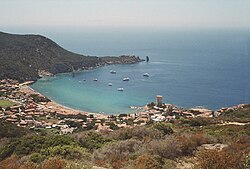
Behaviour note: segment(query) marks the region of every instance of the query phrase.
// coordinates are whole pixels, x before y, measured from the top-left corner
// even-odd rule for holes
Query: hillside
[[[102,66],[106,64],[112,64],[123,63],[124,60],[127,60],[124,63],[134,63],[142,60],[134,56],[114,57],[108,57],[102,58],[86,56],[81,55],[67,51],[51,40],[45,37],[38,35],[17,35],[0,32],[0,79],[8,78],[15,79],[20,81],[33,80],[37,80],[39,77],[38,72],[42,70],[53,74],[60,73],[68,72],[72,71],[72,69],[76,70],[81,69],[86,69],[94,67]]]

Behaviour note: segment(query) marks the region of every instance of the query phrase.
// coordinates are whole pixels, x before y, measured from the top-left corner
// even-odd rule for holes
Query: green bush
[[[71,137],[66,135],[57,135],[50,137],[46,137],[45,146],[46,147],[57,146],[62,145],[60,146],[65,145],[75,145],[79,144]]]
[[[159,123],[154,124],[153,127],[154,128],[158,130],[163,132],[165,136],[166,135],[173,134],[174,132],[172,128],[172,124],[170,123],[159,122]]]
[[[1,161],[8,157],[12,155],[15,150],[16,145],[17,147],[17,142],[12,142],[14,143],[11,143],[7,145],[0,149],[0,161]]]
[[[39,163],[43,162],[46,158],[46,156],[39,153],[33,153],[30,158],[32,162]]]
[[[0,138],[8,137],[6,138],[15,137],[21,137],[29,133],[33,133],[31,131],[25,128],[22,128],[18,127],[14,124],[7,122],[2,119],[0,119]]]
[[[26,136],[17,140],[17,139],[12,141],[12,142],[4,147],[0,150],[0,160],[4,159],[4,158],[8,157],[14,153],[18,155],[28,155],[32,153],[40,153],[41,150],[44,149],[51,147],[69,145],[76,146],[79,144],[78,143],[74,141],[74,139],[68,136],[60,135],[56,135],[51,137],[49,136],[39,136],[35,135],[37,136]]]
[[[212,119],[208,118],[196,117],[197,118],[185,119],[181,121],[183,125],[184,124],[188,124],[190,126],[206,126],[214,123],[214,121]]]
[[[114,123],[112,122],[109,124],[110,128],[110,129],[114,130],[118,130],[120,128]]]
[[[62,157],[65,159],[71,160],[76,159],[80,159],[85,154],[86,156],[85,149],[82,148],[78,146],[66,145],[60,146],[60,145],[58,146],[50,147],[46,149],[42,149],[40,153],[41,153],[42,156],[51,157],[61,156]]]
[[[150,127],[142,126],[137,126],[139,127],[129,128],[124,128],[114,131],[109,134],[110,137],[116,140],[125,140],[133,138],[135,139],[142,140],[148,139],[149,140],[155,139],[159,139],[163,137],[163,133],[160,131],[154,128]]]
[[[45,145],[46,137],[40,136],[28,136],[16,141],[17,142],[17,146],[15,148],[15,153],[18,155],[27,155],[34,152],[39,152]]]
[[[83,147],[92,151],[92,150],[97,149],[101,147],[105,144],[112,141],[111,139],[105,137],[99,133],[93,132],[84,132],[81,134],[77,133],[75,136],[76,138],[79,142],[81,147]]]

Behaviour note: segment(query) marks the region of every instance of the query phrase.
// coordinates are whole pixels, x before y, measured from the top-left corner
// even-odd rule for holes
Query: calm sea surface
[[[212,109],[217,109],[221,107],[235,105],[241,103],[250,103],[250,79],[249,32],[241,30],[228,30],[186,31],[147,31],[143,32],[135,31],[75,31],[74,33],[60,32],[50,32],[47,36],[54,40],[66,49],[82,54],[102,56],[110,55],[131,54],[139,55],[141,58],[150,57],[150,63],[142,62],[137,64],[125,65],[113,65],[87,71],[80,72],[73,78],[71,74],[60,74],[54,77],[46,78],[41,79],[31,87],[55,101],[69,107],[87,111],[96,112],[114,113],[123,112],[131,112],[130,106],[142,106],[150,102],[154,101],[157,94],[163,95],[165,102],[188,108],[195,106],[203,106]],[[131,81],[127,82],[121,81],[123,77],[129,77]],[[123,93],[116,90],[120,87],[124,88]],[[111,74],[109,70],[116,70],[117,74]],[[145,72],[149,73],[149,77],[142,77]],[[94,77],[98,79],[98,82],[93,81]],[[107,86],[111,82],[114,86]]]

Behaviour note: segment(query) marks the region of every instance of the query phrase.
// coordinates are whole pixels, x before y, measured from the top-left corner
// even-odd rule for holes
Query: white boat
[[[112,83],[108,83],[108,86],[112,86],[113,84]]]
[[[123,77],[123,81],[129,81],[130,80],[129,77],[125,77],[124,79]]]
[[[98,81],[98,79],[96,78],[94,79],[92,80],[94,81]]]
[[[148,77],[149,77],[149,74],[148,73],[144,73],[143,76]]]
[[[114,70],[110,70],[111,75],[112,74],[116,74],[116,71]]]
[[[117,88],[117,91],[124,91],[124,88]]]

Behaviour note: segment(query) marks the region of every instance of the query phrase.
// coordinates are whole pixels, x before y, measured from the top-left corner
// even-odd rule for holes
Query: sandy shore
[[[78,110],[64,106],[55,102],[55,101],[52,100],[45,105],[45,106],[53,111],[57,112],[61,114],[80,114],[78,113],[86,115],[93,114],[97,118],[103,119],[104,118],[108,118],[109,115],[105,114],[101,114],[97,113],[89,112]],[[20,87],[20,90],[25,93],[30,94],[38,94],[42,96],[43,96],[42,94],[36,91],[29,86],[28,85],[24,85]]]

